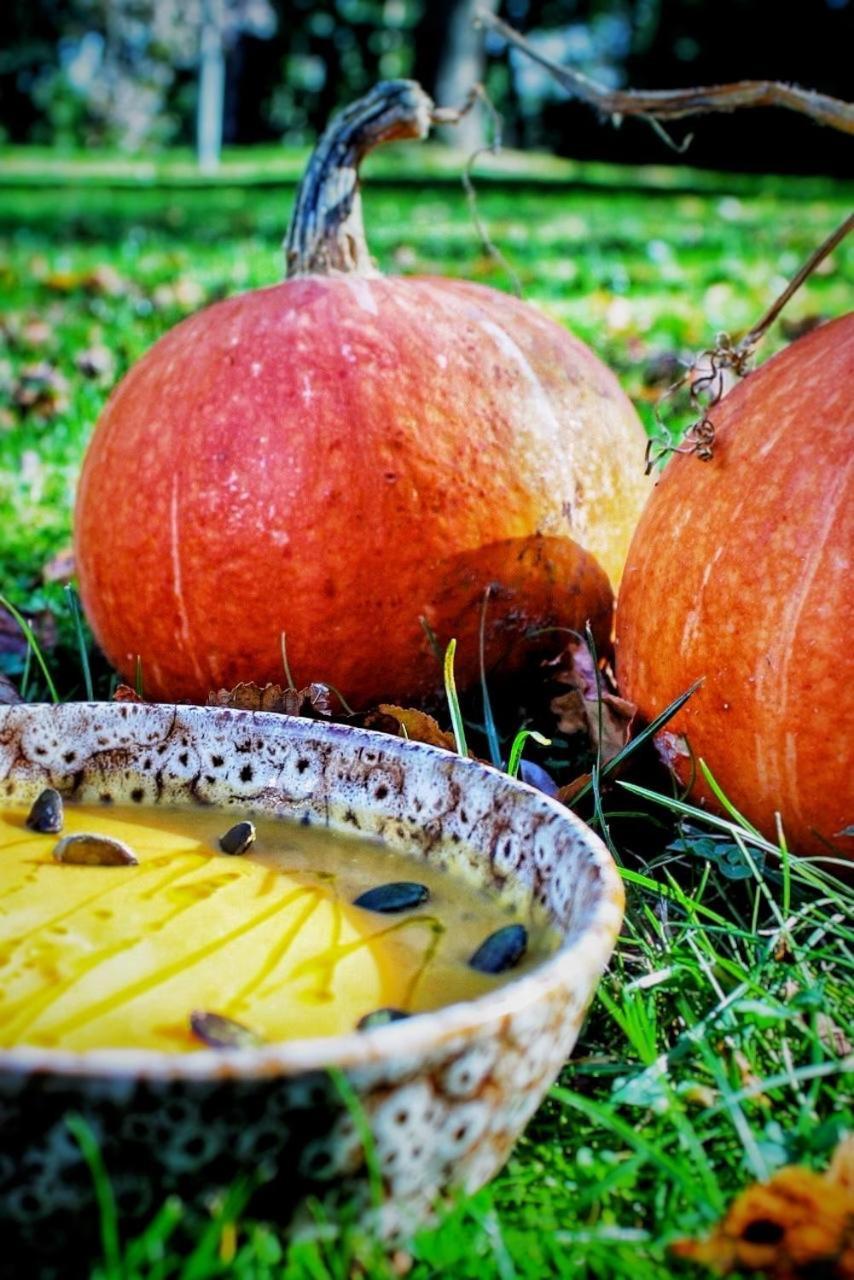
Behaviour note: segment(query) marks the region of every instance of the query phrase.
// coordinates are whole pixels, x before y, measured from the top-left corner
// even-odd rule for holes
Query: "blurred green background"
[[[474,80],[482,80],[504,120],[505,140],[510,146],[633,163],[667,159],[662,142],[642,120],[626,120],[619,129],[603,128],[590,109],[569,102],[553,80],[532,62],[472,25],[477,10],[492,10],[526,35],[540,52],[612,87],[660,88],[766,78],[790,81],[843,98],[850,90],[850,57],[854,42],[854,5],[848,0],[614,0],[4,0],[5,37],[0,60],[0,125],[7,140],[68,148],[110,146],[134,153],[195,141],[201,84],[221,97],[220,116],[224,143],[305,142],[322,128],[332,111],[382,78],[414,76],[444,105],[458,102]],[[692,132],[690,163],[722,169],[851,173],[850,141],[790,113],[763,110],[691,121],[673,129],[678,140]],[[465,145],[471,143],[484,122],[475,118],[466,126]]]

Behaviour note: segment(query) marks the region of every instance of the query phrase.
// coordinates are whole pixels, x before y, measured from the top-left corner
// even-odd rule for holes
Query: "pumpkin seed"
[[[412,1015],[395,1007],[383,1007],[370,1012],[362,1017],[357,1024],[357,1030],[368,1030],[387,1025],[391,1023],[406,1019]]]
[[[353,905],[372,911],[388,914],[402,912],[419,906],[426,902],[430,896],[428,886],[415,882],[400,881],[387,883],[368,890],[355,899]]]
[[[230,855],[242,855],[249,849],[256,839],[256,832],[254,824],[249,821],[241,821],[232,826],[219,840],[219,845],[222,851]]]
[[[238,1022],[223,1015],[204,1011],[193,1011],[190,1015],[190,1028],[197,1038],[210,1047],[223,1049],[240,1048],[255,1048],[263,1046],[265,1042],[261,1036],[253,1030]]]
[[[53,851],[53,857],[58,862],[76,865],[105,866],[126,866],[138,864],[138,859],[131,849],[123,841],[103,835],[88,833],[81,833],[67,836],[58,842]]]
[[[26,820],[26,825],[35,832],[56,834],[62,831],[64,817],[62,797],[54,788],[46,788],[39,795],[32,805]]]
[[[487,974],[498,974],[515,966],[525,953],[528,939],[525,927],[519,924],[511,924],[499,929],[485,939],[468,961],[470,967]]]

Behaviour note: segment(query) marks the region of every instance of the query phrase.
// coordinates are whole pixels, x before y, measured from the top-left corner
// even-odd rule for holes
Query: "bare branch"
[[[754,349],[793,295],[822,262],[854,228],[854,214],[851,214],[815,251],[804,264],[761,319],[740,341],[738,346],[751,356]]]
[[[807,116],[819,123],[849,134],[854,134],[854,105],[814,91],[774,81],[741,81],[732,84],[659,91],[634,90],[612,91],[579,72],[555,63],[541,53],[522,35],[495,15],[482,10],[476,15],[480,26],[494,31],[545,69],[573,97],[610,116],[640,116],[651,123],[713,112],[728,112],[747,107],[783,107]]]

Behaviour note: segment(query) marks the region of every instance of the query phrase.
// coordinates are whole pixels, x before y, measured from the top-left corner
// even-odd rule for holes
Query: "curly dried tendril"
[[[838,245],[854,227],[854,213],[829,235],[803,265],[759,321],[736,343],[725,332],[717,335],[715,345],[699,354],[678,380],[664,391],[656,406],[655,414],[660,435],[648,441],[646,451],[646,474],[650,473],[661,460],[670,454],[695,454],[700,461],[710,461],[714,455],[715,427],[709,412],[719,403],[732,381],[727,375],[742,379],[750,372],[757,347],[794,294],[817,267]],[[680,436],[670,430],[661,417],[660,407],[686,385],[690,383],[690,398],[692,406],[700,415],[697,421]]]
[[[655,413],[660,435],[648,441],[646,449],[646,471],[647,475],[667,455],[675,453],[693,453],[702,461],[709,461],[713,456],[715,440],[715,425],[708,414],[730,388],[733,376],[740,378],[749,374],[758,339],[747,341],[752,334],[735,344],[727,333],[717,334],[715,346],[700,353],[677,381],[665,390],[657,403]],[[671,431],[661,417],[661,405],[683,388],[688,384],[692,410],[700,416],[679,438]]]

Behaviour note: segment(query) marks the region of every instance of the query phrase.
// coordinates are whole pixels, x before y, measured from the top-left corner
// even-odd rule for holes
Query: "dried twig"
[[[709,415],[710,411],[721,399],[726,389],[728,372],[742,378],[749,373],[757,347],[790,299],[817,267],[854,228],[853,213],[816,249],[757,323],[736,343],[725,333],[718,334],[714,347],[703,352],[695,359],[682,377],[664,392],[656,409],[656,417],[661,403],[680,389],[690,380],[691,403],[701,411],[701,417],[685,433],[680,444],[673,444],[670,431],[658,420],[665,438],[648,441],[646,455],[647,475],[663,457],[671,453],[694,453],[702,462],[712,459],[715,440],[715,427]]]
[[[746,107],[782,107],[805,115],[819,123],[849,134],[854,134],[854,105],[814,91],[774,81],[742,81],[731,84],[658,91],[635,90],[613,91],[579,72],[555,63],[540,52],[521,34],[493,14],[480,9],[476,19],[480,25],[494,31],[545,69],[573,97],[611,116],[641,116],[655,126],[657,122],[713,112],[727,112]]]

